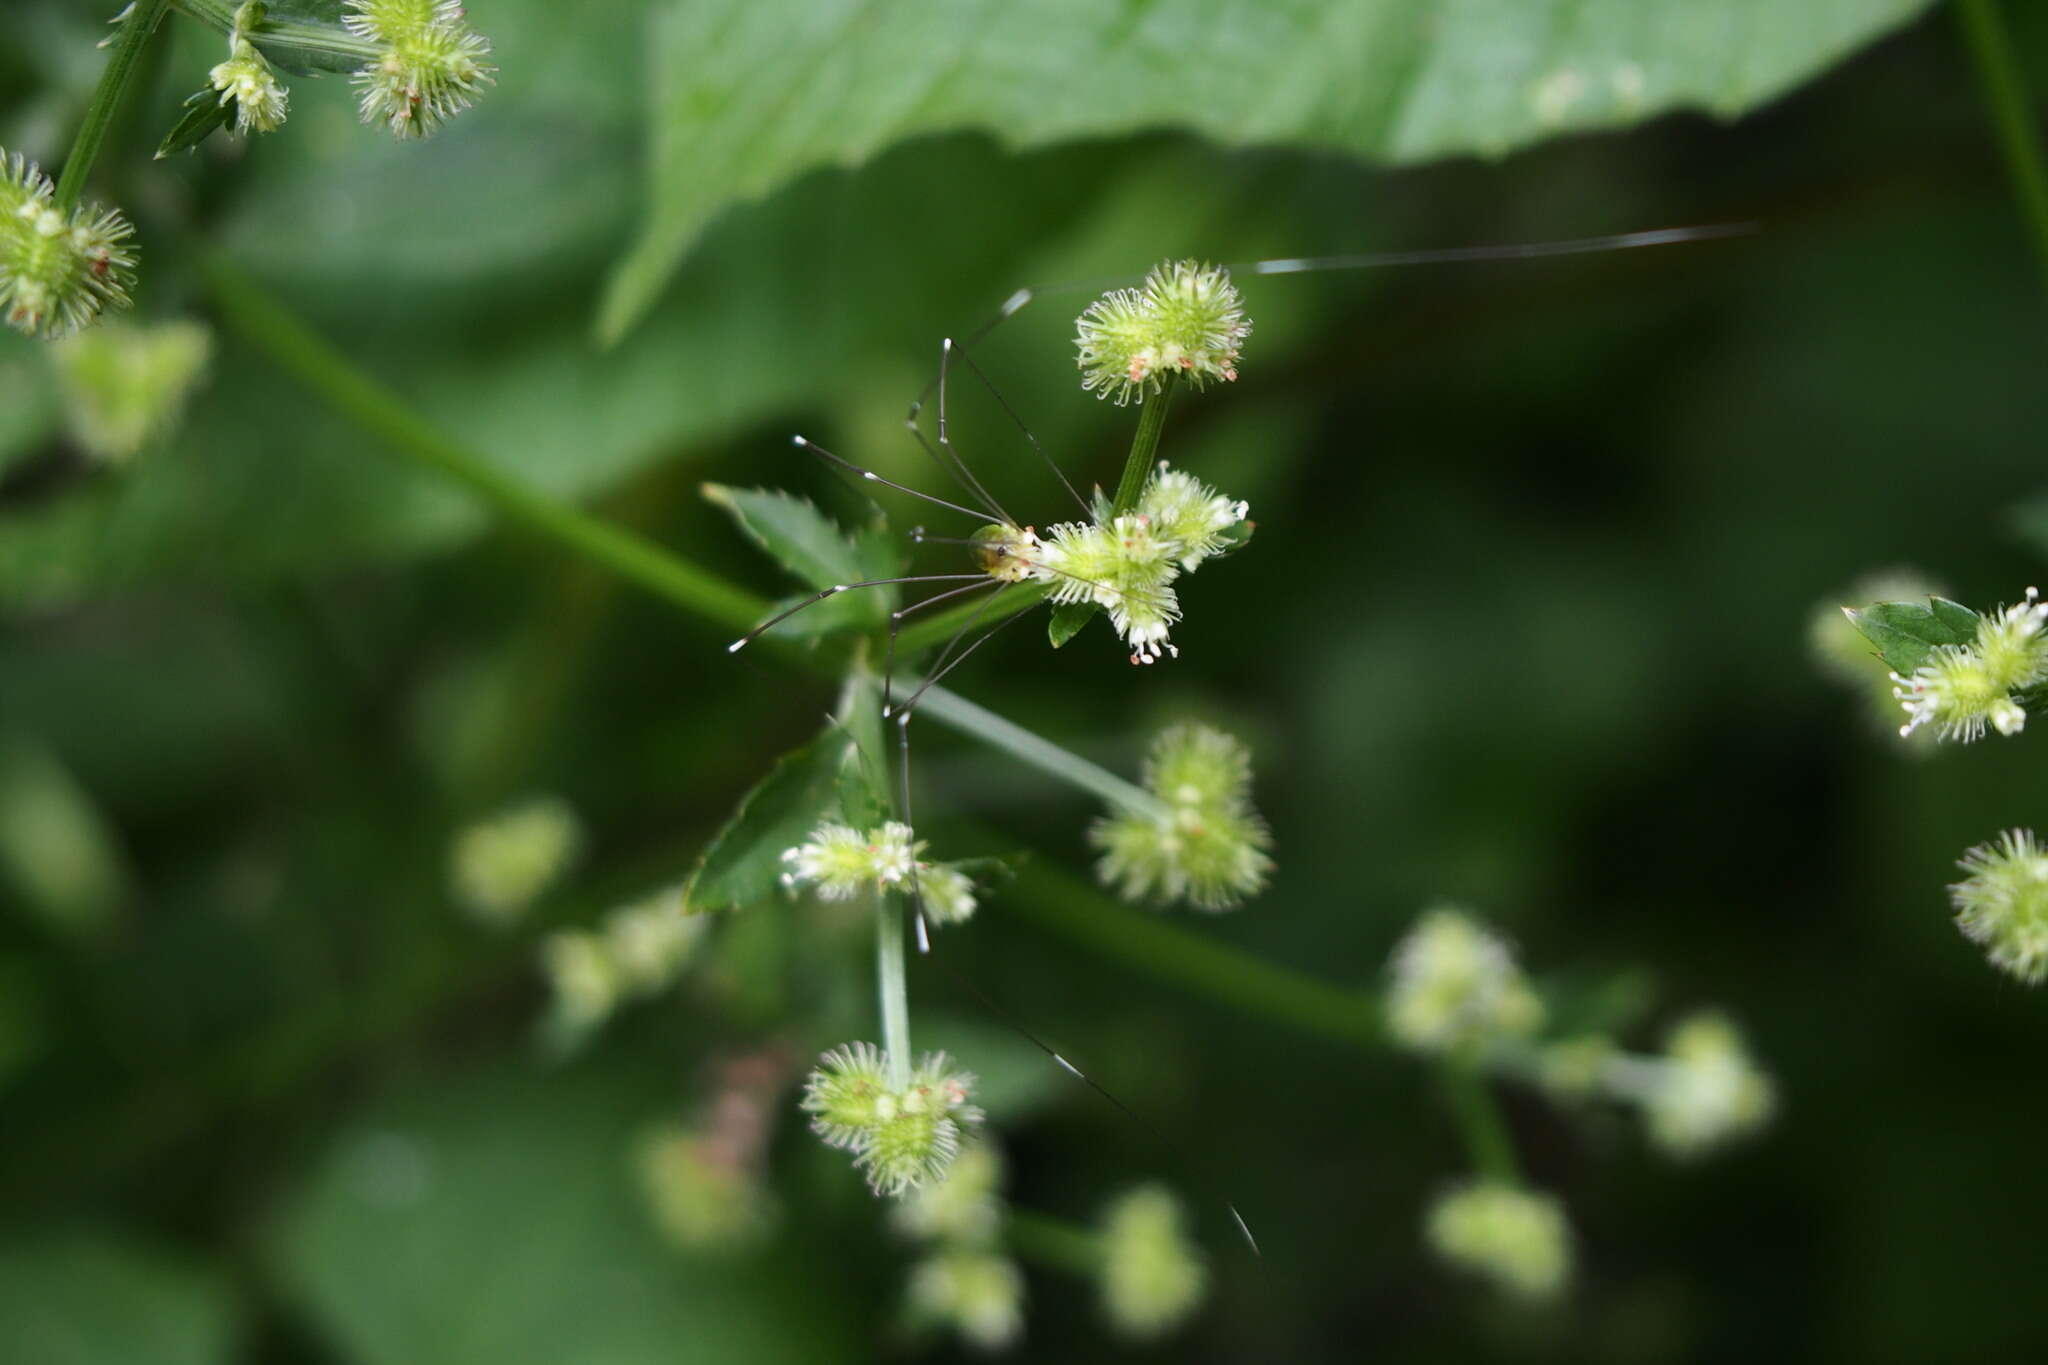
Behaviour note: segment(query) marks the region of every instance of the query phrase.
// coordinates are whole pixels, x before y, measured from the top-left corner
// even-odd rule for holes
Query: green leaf
[[[209,135],[229,122],[230,114],[228,107],[222,103],[217,92],[209,87],[196,92],[184,102],[184,113],[163,139],[154,155],[160,159],[197,148]]]
[[[1938,647],[1970,644],[1976,637],[1978,617],[1973,610],[1943,598],[1931,597],[1926,605],[1914,603],[1883,603],[1847,613],[1857,628],[1881,654],[1889,668],[1905,677],[1914,673]]]
[[[823,815],[836,809],[842,760],[849,745],[836,727],[818,740],[783,757],[748,795],[712,842],[684,889],[683,910],[690,915],[744,907],[776,893],[783,851],[804,841]]]
[[[1843,0],[1827,5],[1747,0],[1227,0],[1204,5],[1115,6],[1080,0],[983,0],[979,3],[874,6],[855,0],[671,0],[653,25],[650,207],[637,244],[611,278],[597,321],[600,338],[615,342],[642,318],[712,217],[734,202],[758,198],[818,166],[858,164],[900,140],[951,130],[985,130],[1013,148],[1162,128],[1186,129],[1229,146],[1300,145],[1398,164],[1473,153],[1495,156],[1557,133],[1622,126],[1688,106],[1729,118],[1767,101],[1926,7],[1927,0]]]
[[[891,576],[893,548],[881,531],[851,539],[809,502],[780,491],[760,489],[749,490],[708,483],[701,489],[706,500],[726,511],[749,538],[797,578],[816,590]],[[867,629],[884,624],[898,597],[895,587],[864,589],[817,602],[774,629],[784,636],[814,636],[846,628]],[[805,599],[797,598],[777,605],[784,611]]]
[[[851,1358],[846,1317],[814,1257],[820,1253],[798,1235],[772,1251],[742,1259],[676,1255],[660,1238],[632,1161],[637,1132],[661,1108],[662,1074],[599,1057],[573,1070],[440,1076],[345,1126],[285,1212],[270,1263],[309,1327],[326,1340],[317,1358],[362,1365],[672,1365],[682,1362],[745,1362],[771,1365]]]
[[[212,1276],[164,1253],[103,1235],[72,1233],[41,1237],[12,1236],[0,1248],[0,1360],[38,1365],[225,1365],[234,1358],[232,1309],[224,1286]]]
[[[1090,601],[1057,604],[1053,606],[1048,626],[1048,636],[1051,646],[1057,650],[1070,640],[1091,620],[1098,610],[1097,604]]]

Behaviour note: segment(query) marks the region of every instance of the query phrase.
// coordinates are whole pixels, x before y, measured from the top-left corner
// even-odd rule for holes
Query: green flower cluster
[[[1186,260],[1155,266],[1139,288],[1114,290],[1093,303],[1078,319],[1076,342],[1084,389],[1124,404],[1158,392],[1167,376],[1183,376],[1198,388],[1213,380],[1234,381],[1241,345],[1251,329],[1238,292],[1225,269]]]
[[[1270,830],[1250,804],[1251,768],[1247,747],[1228,734],[1202,725],[1172,726],[1155,738],[1142,778],[1159,807],[1149,810],[1121,809],[1098,819],[1090,829],[1090,841],[1103,852],[1097,874],[1126,899],[1164,904],[1184,902],[1209,912],[1232,908],[1262,888],[1272,868]]]
[[[852,1151],[875,1193],[899,1196],[944,1176],[959,1151],[963,1130],[981,1123],[982,1111],[968,1102],[976,1080],[971,1074],[953,1070],[945,1053],[925,1054],[912,1070],[907,1085],[890,1085],[886,1057],[881,1050],[863,1041],[828,1051],[809,1076],[800,1107],[812,1116],[812,1130],[830,1145]]]
[[[132,227],[118,210],[92,205],[61,212],[54,204],[54,184],[34,163],[0,148],[0,311],[10,326],[35,338],[55,339],[71,335],[91,323],[105,308],[129,306],[136,255],[131,243]]]

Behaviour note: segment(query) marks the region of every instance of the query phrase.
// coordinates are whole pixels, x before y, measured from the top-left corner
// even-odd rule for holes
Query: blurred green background
[[[1740,240],[1562,260],[1252,280],[1242,381],[1175,405],[1165,453],[1253,506],[1256,540],[1188,585],[1179,662],[1134,672],[1100,626],[1055,655],[1034,623],[999,635],[951,680],[968,696],[1126,774],[1168,720],[1212,718],[1251,743],[1280,868],[1266,895],[1192,929],[1348,988],[1378,983],[1389,946],[1425,903],[1455,898],[1506,928],[1538,979],[1569,996],[1623,978],[1654,1002],[1627,1035],[1645,1048],[1684,1009],[1725,1006],[1780,1085],[1781,1115],[1757,1142],[1686,1168],[1655,1157],[1621,1115],[1566,1113],[1512,1086],[1501,1093],[1532,1180],[1563,1197],[1579,1237],[1580,1283],[1555,1309],[1513,1311],[1430,1262],[1417,1235],[1423,1207],[1463,1166],[1430,1078],[1408,1060],[1294,1033],[1080,952],[991,903],[943,944],[952,963],[1145,1115],[1136,1125],[1056,1073],[943,974],[912,974],[920,1037],[987,1073],[1015,1203],[1080,1222],[1137,1180],[1163,1178],[1194,1198],[1215,1290],[1188,1330],[1144,1352],[1106,1336],[1085,1280],[1032,1270],[1024,1359],[2015,1360],[2040,1352],[2045,1101],[2032,1085],[2048,1004],[1990,968],[1947,922],[1942,887],[1965,846],[2048,817],[2034,734],[1925,759],[1812,662],[1807,623],[1866,572],[1909,565],[1980,607],[2042,577],[2048,520],[2018,510],[2040,487],[2044,294],[1953,15],[1937,8],[1739,122],[1686,113],[1490,158],[1377,170],[1333,153],[1222,148],[1165,130],[1010,151],[978,133],[912,138],[856,169],[823,169],[716,216],[644,321],[611,351],[589,339],[605,278],[638,229],[645,137],[638,21],[478,4],[502,67],[499,88],[437,140],[403,148],[357,126],[344,82],[300,81],[282,134],[152,166],[147,153],[219,43],[187,23],[97,177],[141,224],[145,317],[210,316],[194,263],[208,249],[257,277],[359,365],[494,460],[766,595],[789,587],[697,493],[702,481],[796,488],[850,521],[864,504],[789,448],[791,431],[930,487],[899,421],[946,335],[967,331],[1021,283],[1125,277],[1178,253],[1221,260],[1557,238],[1684,223],[1757,221]],[[573,1058],[543,1047],[539,939],[676,879],[771,760],[815,731],[830,689],[522,534],[388,454],[226,331],[180,431],[120,469],[96,466],[69,441],[44,356],[10,333],[0,358],[0,1353],[24,1364],[285,1361],[341,1365],[819,1361],[956,1350],[899,1330],[905,1250],[840,1156],[818,1147],[781,1092],[764,1177],[780,1212],[772,1238],[743,1253],[680,1252],[661,1237],[633,1171],[634,1134],[700,1114],[735,1057],[783,1058],[871,1031],[869,943],[789,906],[737,915],[679,988],[625,1010]],[[1085,801],[931,724],[917,730],[918,826],[946,856],[1014,853],[1085,870]],[[1113,479],[1132,418],[1079,392],[1067,345],[1081,293],[1031,308],[989,339],[980,360],[1076,481]],[[447,863],[459,830],[532,792],[565,798],[584,830],[577,865],[525,919],[490,928],[456,908]],[[99,15],[17,5],[0,71],[0,144],[56,159],[96,74]],[[963,437],[1025,521],[1057,518],[1063,497],[984,401],[962,397]],[[2015,5],[2016,49],[2048,80],[2048,22]],[[1226,1188],[1260,1234],[1260,1261],[1234,1244],[1208,1188]]]

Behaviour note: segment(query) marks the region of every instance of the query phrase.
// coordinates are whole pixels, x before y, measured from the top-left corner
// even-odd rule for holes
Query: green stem
[[[460,483],[516,525],[573,549],[670,602],[741,632],[750,628],[767,613],[768,603],[666,552],[651,543],[526,485],[415,414],[401,399],[357,369],[244,276],[216,258],[202,258],[202,268],[224,321],[345,416],[381,439],[399,456]]]
[[[1039,605],[1044,601],[1046,590],[1044,584],[1026,583],[999,590],[1000,596],[992,603],[970,603],[948,609],[937,615],[904,627],[897,635],[898,656],[909,657],[926,648],[944,643],[972,619],[991,625]]]
[[[1020,894],[1006,899],[1003,910],[1137,972],[1257,1016],[1346,1043],[1372,1048],[1382,1043],[1376,1002],[1368,992],[1348,990],[1267,962],[1244,951],[1177,927],[1163,919],[1131,910],[1070,875],[1034,860],[1018,868],[1015,884]]]
[[[135,0],[117,35],[114,47],[62,170],[55,191],[53,208],[67,218],[78,204],[86,180],[127,85],[136,68],[145,44],[168,5],[168,0]]]
[[[875,906],[877,983],[883,1032],[883,1043],[892,1088],[900,1091],[908,1086],[911,1076],[911,1045],[905,963],[905,928],[901,899],[893,894],[874,895]]]
[[[2013,55],[2010,38],[1995,0],[1957,0],[1957,9],[1982,83],[2020,206],[2027,223],[2044,272],[2048,272],[2048,158],[2044,158],[2039,130],[2021,70]]]
[[[1168,407],[1174,391],[1176,376],[1169,374],[1164,377],[1158,392],[1145,400],[1140,407],[1140,422],[1125,463],[1112,505],[1112,517],[1124,514],[1134,507],[1155,462]]]
[[[958,695],[936,687],[927,691],[918,708],[918,713],[970,735],[1034,767],[1128,811],[1163,818],[1168,814],[1164,804],[1145,790]],[[915,687],[914,680],[901,686]]]
[[[1442,1071],[1446,1095],[1468,1155],[1476,1170],[1485,1178],[1512,1185],[1520,1183],[1519,1170],[1512,1141],[1476,1057],[1468,1053],[1453,1053],[1443,1058]]]
[[[1053,1216],[1012,1208],[1003,1221],[1004,1237],[1012,1251],[1049,1268],[1089,1278],[1099,1273],[1106,1258],[1101,1236],[1089,1230]]]
[[[378,45],[357,36],[342,26],[266,17],[245,30],[244,36],[263,48],[281,47],[345,58],[354,64],[366,63],[381,55]],[[240,0],[172,0],[174,9],[224,34],[233,34]]]

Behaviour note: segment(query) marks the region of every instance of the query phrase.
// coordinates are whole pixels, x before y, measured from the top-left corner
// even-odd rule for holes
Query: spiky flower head
[[[907,1291],[908,1306],[913,1319],[949,1325],[967,1344],[984,1351],[998,1350],[1013,1344],[1023,1332],[1024,1279],[1016,1264],[1005,1256],[979,1249],[953,1248],[923,1260],[912,1270]]]
[[[1437,1052],[1530,1035],[1541,1023],[1544,1010],[1540,999],[1529,986],[1506,943],[1459,909],[1440,907],[1426,912],[1396,948],[1391,961],[1392,979],[1386,1006],[1388,1027],[1397,1041],[1418,1051]]]
[[[1077,348],[1084,389],[1123,404],[1158,392],[1165,377],[1179,374],[1199,388],[1214,380],[1234,381],[1240,349],[1252,326],[1243,312],[1241,299],[1226,269],[1185,260],[1157,265],[1138,288],[1115,289],[1098,299],[1077,319]]]
[[[1753,1063],[1733,1022],[1717,1012],[1702,1012],[1679,1022],[1668,1036],[1660,1074],[1643,1097],[1651,1141],[1680,1159],[1696,1156],[1762,1128],[1775,1108],[1775,1094],[1769,1078]]]
[[[1105,609],[1118,633],[1132,646],[1132,663],[1150,663],[1179,651],[1168,639],[1169,630],[1182,616],[1174,581],[1226,549],[1237,539],[1235,528],[1246,519],[1247,503],[1230,499],[1161,461],[1147,480],[1132,511],[1114,517],[1106,500],[1099,499],[1091,521],[1056,524],[1039,537],[1023,532],[1029,544],[1012,537],[1003,541],[1001,559],[984,551],[985,570],[1014,570],[1045,585],[1048,598],[1057,604],[1089,602]]]
[[[1448,1262],[1479,1275],[1510,1294],[1530,1302],[1551,1299],[1566,1286],[1572,1265],[1569,1227],[1555,1198],[1496,1181],[1470,1182],[1443,1195],[1429,1209],[1425,1224],[1425,1236],[1436,1253]]]
[[[10,327],[45,340],[67,337],[88,325],[106,308],[128,306],[136,261],[131,226],[118,210],[81,205],[64,214],[54,204],[54,185],[32,161],[0,149],[0,309]]]
[[[1152,746],[1141,778],[1157,804],[1147,809],[1118,809],[1092,824],[1089,839],[1102,852],[1097,875],[1127,900],[1167,904],[1183,902],[1211,912],[1232,908],[1262,888],[1273,866],[1270,830],[1250,803],[1250,751],[1236,738],[1208,726],[1182,725],[1163,730]]]
[[[237,31],[230,39],[230,58],[209,70],[209,82],[219,93],[219,103],[223,108],[233,105],[237,132],[245,136],[252,132],[269,133],[282,126],[288,112],[288,92],[260,51]]]
[[[65,400],[68,425],[79,445],[96,459],[119,465],[137,455],[154,436],[176,424],[187,398],[204,374],[212,348],[211,332],[194,322],[171,322],[144,326],[111,321],[56,344],[51,351]]]
[[[1143,1185],[1126,1193],[1107,1210],[1102,1231],[1101,1292],[1105,1312],[1114,1330],[1131,1339],[1148,1340],[1163,1336],[1184,1322],[1199,1306],[1206,1292],[1207,1272],[1198,1251],[1187,1236],[1184,1213],[1177,1198],[1161,1185]]]
[[[2037,589],[2029,587],[2022,601],[1979,617],[1976,638],[1968,645],[1942,645],[1909,677],[1893,674],[1894,694],[1909,718],[1900,735],[1908,737],[1924,726],[1933,726],[1940,738],[1970,742],[1982,737],[1988,726],[2009,737],[2023,729],[2027,713],[2017,695],[2048,681],[2048,603],[2040,603]]]
[[[601,935],[583,929],[553,932],[542,941],[540,952],[542,969],[551,989],[552,1005],[550,1024],[560,1042],[570,1045],[583,1038],[611,1015],[623,991],[618,969]]]
[[[496,68],[486,61],[491,43],[467,24],[464,7],[455,0],[348,0],[344,23],[357,36],[378,45],[382,51],[354,74],[363,122],[385,124],[396,137],[425,137],[473,103],[493,80]]]
[[[2033,986],[2048,976],[2048,856],[2030,830],[2008,830],[1992,843],[1972,848],[1958,864],[1967,875],[1948,889],[1959,929],[1971,940],[1985,947],[1990,963]]]
[[[992,1246],[1001,1230],[1003,1207],[1000,1191],[1003,1175],[1002,1160],[993,1144],[984,1140],[962,1150],[943,1180],[927,1185],[899,1203],[892,1212],[890,1223],[908,1237],[968,1246]]]
[[[783,851],[781,883],[790,888],[811,887],[826,900],[846,900],[864,891],[916,893],[921,896],[929,921],[940,924],[963,923],[977,907],[972,880],[955,866],[921,860],[925,844],[915,839],[913,828],[900,822],[889,822],[864,832],[830,819],[816,828],[806,842]]]
[[[581,839],[581,827],[572,807],[557,797],[538,797],[510,807],[463,830],[452,850],[451,878],[459,902],[478,919],[500,926],[515,922],[573,861]]]
[[[1184,571],[1194,571],[1202,561],[1229,547],[1232,530],[1247,517],[1248,505],[1244,500],[1231,500],[1188,473],[1172,469],[1162,460],[1141,492],[1136,513],[1149,524],[1152,534],[1165,545]]]
[[[869,1043],[855,1043],[826,1053],[808,1079],[800,1107],[812,1115],[812,1130],[828,1144],[855,1152],[855,1166],[863,1171],[875,1193],[901,1196],[943,1176],[959,1151],[963,1129],[980,1124],[983,1112],[969,1102],[975,1082],[973,1075],[953,1068],[945,1053],[925,1054],[902,1087],[891,1085],[886,1055]]]

